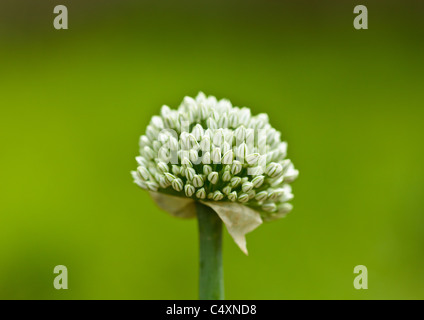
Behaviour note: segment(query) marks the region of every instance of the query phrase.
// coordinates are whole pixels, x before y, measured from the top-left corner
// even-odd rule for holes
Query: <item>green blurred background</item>
[[[146,193],[133,184],[129,172],[136,167],[138,140],[149,120],[164,103],[175,108],[185,95],[196,95],[199,91],[230,99],[235,105],[251,107],[253,113],[266,112],[289,145],[289,156],[300,171],[300,177],[294,184],[294,211],[285,219],[263,225],[248,236],[249,257],[244,256],[226,233],[224,241],[226,298],[231,299],[424,299],[424,207],[423,188],[424,46],[423,5],[415,1],[140,1],[1,0],[0,8],[0,299],[197,299],[198,251],[196,221],[178,220],[159,210]],[[353,7],[359,4],[368,5],[369,30],[353,29]],[[53,8],[59,4],[67,5],[69,12],[69,30],[55,30]],[[69,290],[55,290],[53,268],[61,263],[69,269]],[[355,290],[353,268],[361,264],[368,267],[369,290]]]

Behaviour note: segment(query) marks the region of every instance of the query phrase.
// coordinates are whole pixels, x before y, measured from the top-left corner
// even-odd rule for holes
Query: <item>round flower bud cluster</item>
[[[153,116],[144,135],[140,137],[140,156],[136,157],[138,168],[132,174],[135,183],[145,190],[206,201],[226,201],[237,202],[260,212],[265,219],[284,215],[292,209],[292,205],[287,202],[293,198],[290,183],[297,178],[298,172],[289,159],[286,159],[287,143],[280,140],[280,132],[271,127],[267,114],[252,116],[249,108],[233,107],[229,101],[224,99],[218,101],[214,96],[207,96],[200,92],[196,98],[186,97],[176,111],[166,106],[162,107],[160,116]]]

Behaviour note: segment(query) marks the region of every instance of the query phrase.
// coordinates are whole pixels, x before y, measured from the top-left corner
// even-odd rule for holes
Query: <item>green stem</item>
[[[199,230],[199,242],[200,252],[199,256],[200,260],[199,283],[199,299],[204,300],[224,300],[224,294],[223,270],[222,259],[222,221],[214,211],[209,207],[204,205],[199,202],[196,202],[196,207]]]

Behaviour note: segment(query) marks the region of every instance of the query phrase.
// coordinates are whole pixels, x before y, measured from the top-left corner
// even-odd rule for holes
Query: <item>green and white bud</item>
[[[233,202],[237,200],[237,193],[238,192],[234,191],[232,192],[228,195],[228,199]]]
[[[275,203],[273,202],[266,202],[268,203],[264,203],[261,208],[263,208],[261,209],[267,212],[275,212],[277,209],[277,207]]]
[[[234,160],[231,169],[231,173],[234,175],[236,175],[241,172],[241,171],[243,167],[240,161],[236,160]]]
[[[236,188],[241,182],[241,178],[239,177],[233,177],[232,179],[231,177],[230,183],[233,188]]]
[[[190,184],[186,184],[184,187],[185,193],[187,197],[192,197],[196,190],[194,186]]]
[[[292,210],[293,206],[292,204],[288,203],[280,203],[282,204],[278,205],[278,209],[277,210],[279,214],[286,214],[290,212]]]
[[[176,176],[180,175],[181,173],[181,167],[180,167],[176,165],[172,165],[172,173]]]
[[[140,179],[145,180],[145,181],[149,180],[150,176],[150,174],[148,170],[144,167],[143,166],[139,166],[138,168],[137,166],[137,172],[139,175]]]
[[[208,180],[209,180],[211,184],[216,184],[218,181],[219,176],[218,172],[214,172],[216,171],[212,172],[208,175]]]
[[[173,187],[175,191],[179,192],[182,191],[184,185],[182,179],[178,178],[177,178],[172,181],[172,187]]]
[[[164,173],[165,176],[167,181],[169,182],[167,183],[171,183],[176,179],[178,178],[172,174],[168,173]]]
[[[239,126],[235,131],[235,133],[236,141],[240,143],[245,141],[246,135],[246,130],[244,126]]]
[[[197,198],[201,199],[205,199],[206,197],[206,195],[205,188],[200,188],[202,189],[197,190],[196,195]]]
[[[283,168],[280,163],[275,163],[273,162],[268,165],[265,172],[268,176],[273,177],[275,177],[282,172]]]
[[[194,177],[196,174],[196,173],[195,169],[191,168],[185,168],[187,169],[182,169],[184,170],[184,174],[187,179],[187,180],[192,181]]]
[[[163,162],[159,162],[158,165],[157,164],[159,170],[163,173],[168,172],[169,170],[169,168],[167,164]]]
[[[225,170],[222,176],[222,180],[225,182],[227,182],[231,180],[232,176],[230,172],[231,171],[226,170],[226,172]]]
[[[216,130],[218,127],[216,122],[213,118],[209,117],[207,120],[207,125],[209,129]]]
[[[214,192],[213,195],[213,200],[215,201],[219,201],[223,199],[224,197],[224,195],[218,190]]]
[[[197,124],[193,127],[192,131],[192,135],[195,137],[196,141],[201,141],[202,136],[204,131],[202,126],[200,125],[202,124]]]
[[[206,177],[207,176],[212,172],[212,167],[209,165],[204,165],[203,168],[203,173]]]
[[[253,189],[254,186],[253,185],[251,182],[246,182],[242,184],[242,191],[246,193]]]
[[[203,186],[204,184],[204,182],[202,176],[198,175],[194,175],[193,180],[192,178],[192,182],[194,186],[194,187],[198,188]]]
[[[206,136],[203,136],[201,141],[200,144],[200,149],[204,152],[209,152],[211,149],[211,142],[209,137],[205,135]]]
[[[256,177],[251,181],[252,183],[254,188],[258,188],[261,187],[264,181],[264,177],[265,176],[261,175]]]
[[[214,148],[211,154],[211,156],[213,164],[220,164],[221,162],[221,149],[216,147],[217,148]]]
[[[228,186],[225,186],[222,190],[223,193],[228,196],[232,191],[231,185],[226,185]]]
[[[152,181],[148,181],[147,183],[146,181],[147,188],[151,191],[155,192],[158,191],[159,186],[158,185],[157,183]]]
[[[268,192],[266,191],[262,191],[258,193],[257,193],[255,197],[256,200],[260,202],[266,200],[268,197]]]
[[[238,197],[238,201],[242,203],[245,203],[249,201],[249,195],[246,193],[241,193]]]
[[[144,157],[148,160],[152,160],[155,156],[155,154],[153,150],[148,146],[145,146],[143,149],[143,153]]]
[[[202,163],[206,165],[211,164],[211,159],[210,154],[209,152],[205,152],[203,155],[202,159]]]
[[[260,156],[260,154],[258,153],[253,153],[246,156],[246,162],[250,165],[256,165]]]
[[[227,151],[224,155],[222,159],[222,164],[232,164],[234,155],[233,156],[233,152],[234,151],[231,150]]]

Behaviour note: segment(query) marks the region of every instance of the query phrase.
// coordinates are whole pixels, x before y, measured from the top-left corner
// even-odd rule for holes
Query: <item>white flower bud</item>
[[[211,191],[209,194],[208,192],[207,198],[211,200],[213,199],[213,195],[214,195]]]
[[[254,199],[256,195],[256,191],[255,190],[251,190],[247,192],[248,196],[249,196],[249,200],[250,200]]]
[[[179,139],[182,151],[183,150],[189,150],[190,148],[190,141],[189,134],[186,132],[182,132]]]
[[[207,106],[203,104],[201,104],[200,109],[200,115],[202,120],[207,119],[209,116],[209,110]]]
[[[293,206],[292,204],[288,203],[283,203],[279,205],[277,211],[278,209],[278,214],[286,214],[290,212],[292,210]]]
[[[251,114],[250,109],[243,107],[239,112],[239,123],[244,124],[242,125],[248,126],[251,116]]]
[[[232,192],[228,195],[228,199],[233,202],[237,200],[237,193],[238,192],[234,191]]]
[[[250,128],[246,130],[246,143],[249,148],[253,148],[254,146],[254,136],[255,130]]]
[[[201,199],[205,199],[206,197],[206,193],[204,188],[200,188],[202,189],[197,190],[196,195],[197,198]]]
[[[152,125],[157,129],[162,130],[164,128],[164,124],[162,118],[158,116],[153,116],[151,120],[151,125]]]
[[[224,156],[227,152],[232,151],[232,147],[230,145],[227,141],[225,141],[222,148],[222,154],[224,154]]]
[[[198,188],[203,186],[204,184],[203,178],[199,175],[195,175],[193,178],[193,183],[194,187]]]
[[[149,190],[148,189],[146,182],[138,179],[137,179],[133,181],[135,182],[133,183],[135,183],[140,187],[145,190]]]
[[[218,172],[211,172],[210,174],[209,172],[208,179],[211,183],[212,184],[216,184],[218,181],[218,176],[219,178]]]
[[[160,175],[157,180],[158,180],[159,184],[161,188],[165,189],[170,185],[167,181],[166,177],[164,175]]]
[[[137,166],[137,171],[139,175],[139,177],[143,180],[149,180],[150,176],[150,174],[146,167],[140,166],[138,168]]]
[[[180,167],[176,165],[172,165],[172,173],[176,176],[180,175],[181,173],[181,167]]]
[[[178,192],[179,192],[183,189],[183,185],[184,185],[182,180],[179,178],[177,178],[172,181],[172,187]]]
[[[267,191],[262,191],[258,193],[257,193],[255,197],[256,200],[259,201],[263,201],[267,199],[268,195]]]
[[[217,124],[215,120],[211,117],[210,116],[207,120],[207,126],[209,129],[216,130],[217,128]]]
[[[222,200],[224,196],[221,192],[217,190],[217,192],[216,190],[213,194],[213,199],[214,201],[218,201]]]
[[[250,165],[256,165],[257,161],[258,162],[260,155],[259,153],[253,153],[246,156],[246,162]]]
[[[159,170],[163,173],[168,172],[169,170],[169,168],[167,164],[163,162],[159,162],[158,165],[157,164]]]
[[[211,154],[211,159],[212,157],[213,164],[220,164],[221,162],[221,149],[216,147],[217,148],[214,148]]]
[[[282,172],[283,168],[280,163],[273,163],[275,162],[271,163],[267,166],[266,171],[265,171],[267,175],[271,177],[275,177]]]
[[[222,129],[218,129],[213,136],[213,140],[212,141],[215,146],[221,147],[223,144],[225,140],[224,139],[224,134]]]
[[[148,163],[148,162],[144,157],[138,156],[136,158],[137,163],[141,166],[147,167]]]
[[[171,136],[168,141],[168,146],[170,150],[178,150],[178,141],[175,137]]]
[[[246,134],[246,130],[244,126],[240,126],[235,130],[235,134],[236,140],[238,143],[244,142],[245,140]]]
[[[159,132],[154,126],[148,125],[146,131],[146,136],[152,141],[156,140],[158,137]]]
[[[212,171],[212,167],[208,165],[204,165],[203,168],[203,173],[205,176],[209,175]]]
[[[185,170],[184,168],[184,173],[186,178],[188,179],[186,180],[192,181],[192,178],[193,180],[195,173],[196,175],[196,171],[192,168],[186,168]]]
[[[274,212],[278,209],[277,208],[276,204],[272,202],[269,202],[262,205],[262,210],[266,211],[267,212]]]
[[[200,144],[200,149],[205,152],[207,151],[208,153],[211,149],[211,145],[210,138],[207,136],[203,136],[201,141]]]
[[[169,182],[167,183],[172,183],[176,178],[177,180],[176,176],[175,176],[172,174],[168,173],[164,173],[165,176],[167,181]]]
[[[287,183],[289,183],[293,181],[298,177],[299,173],[299,171],[295,169],[294,168],[293,164],[290,164],[287,169],[285,173],[284,174],[284,181]]]
[[[171,158],[172,158],[172,154],[170,150],[166,147],[161,147],[159,151],[158,152],[158,159],[163,162],[167,163],[170,162]],[[174,152],[173,150],[172,152]]]
[[[171,113],[171,109],[166,105],[163,105],[161,108],[161,116],[164,117],[170,113]]]
[[[233,177],[230,182],[231,186],[234,188],[236,188],[241,182],[241,178],[239,177]]]
[[[218,122],[218,127],[221,128],[227,128],[228,126],[228,119],[227,114],[223,114],[220,118]]]
[[[184,157],[183,159],[182,157],[181,164],[183,165],[187,167],[188,167],[192,168],[193,166],[193,165],[189,159],[188,157]]]
[[[234,175],[236,175],[241,172],[242,168],[242,166],[241,162],[236,160],[235,162],[234,160],[231,168],[231,173]]]
[[[228,186],[225,186],[222,190],[223,193],[228,196],[231,192],[232,190],[231,185],[226,185]]]
[[[258,188],[263,185],[264,180],[264,176],[262,175],[256,177],[251,181],[254,187],[254,188]]]
[[[155,157],[155,154],[153,150],[148,146],[147,146],[143,148],[143,154],[146,159],[151,160]]]
[[[227,151],[224,155],[222,159],[222,163],[225,164],[232,164],[234,155],[233,154],[232,150],[228,150],[230,151]]]
[[[207,136],[210,140],[213,138],[213,134],[214,135],[212,130],[208,128],[208,129],[205,130],[204,133],[203,137]]]
[[[229,117],[229,126],[233,128],[236,128],[238,124],[238,118],[236,113],[231,113]]]
[[[141,149],[145,147],[146,146],[150,146],[151,144],[151,142],[147,136],[143,135],[140,137],[139,144],[139,145]]]
[[[189,184],[186,184],[184,187],[185,193],[187,197],[191,197],[195,192],[196,191],[194,186]]]
[[[158,184],[152,181],[148,181],[147,183],[146,181],[147,188],[151,191],[155,192],[158,191],[159,186],[158,185]]]
[[[172,129],[176,128],[177,124],[177,120],[175,119],[173,115],[169,114],[165,116],[163,116],[164,124],[166,128]]]
[[[222,176],[222,180],[225,182],[230,181],[232,177],[231,173],[228,170],[224,171],[224,172]]]
[[[246,193],[253,189],[253,184],[250,182],[246,182],[242,184],[242,191]]]
[[[199,164],[198,153],[198,152],[194,150],[190,150],[189,153],[189,158],[191,162],[195,164]]]
[[[211,164],[211,159],[210,154],[209,152],[205,152],[202,157],[202,163],[206,165]]]
[[[249,195],[245,193],[243,193],[238,196],[238,201],[242,203],[246,203],[249,199]]]
[[[192,135],[195,137],[196,141],[200,141],[203,135],[203,131],[204,131],[202,126],[200,124],[196,124],[192,130]]]
[[[283,195],[284,193],[284,189],[280,188],[278,188],[269,192],[268,199],[273,201],[273,200],[277,199]]]
[[[153,141],[153,150],[156,154],[159,151],[162,146],[162,144],[158,141]]]
[[[236,154],[237,158],[242,160],[243,162],[248,152],[248,145],[247,147],[246,143],[243,143],[239,145],[236,151]]]

